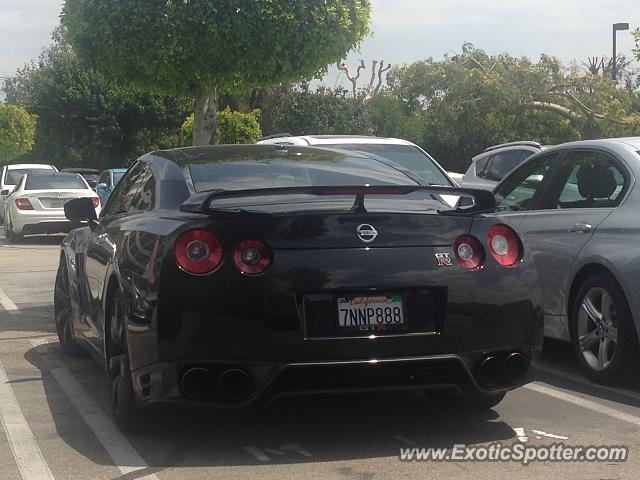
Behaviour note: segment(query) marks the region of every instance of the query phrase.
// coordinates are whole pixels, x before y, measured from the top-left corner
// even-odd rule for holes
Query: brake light
[[[489,231],[487,238],[487,244],[492,257],[501,265],[507,267],[513,267],[522,260],[523,249],[520,239],[514,230],[504,224],[500,224],[492,227]]]
[[[94,208],[98,208],[100,205],[100,201],[99,197],[91,197],[91,199],[93,203]]]
[[[23,210],[32,210],[34,209],[31,203],[28,198],[15,198],[15,203],[18,209]]]
[[[236,245],[233,256],[235,265],[244,275],[258,275],[264,272],[271,264],[273,259],[271,251],[264,243],[256,240],[248,240]]]
[[[476,237],[469,235],[463,235],[458,237],[454,243],[454,253],[459,264],[465,269],[474,270],[481,268],[483,266],[485,258],[485,253],[481,243]]]
[[[216,236],[211,232],[204,230],[191,230],[182,234],[177,240],[174,247],[174,255],[178,266],[185,272],[196,275],[204,275],[212,272],[219,267],[223,258],[223,246]]]

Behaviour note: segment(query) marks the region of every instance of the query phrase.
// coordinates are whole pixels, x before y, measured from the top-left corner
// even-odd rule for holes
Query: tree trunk
[[[195,100],[193,134],[193,145],[196,146],[216,144],[220,143],[220,135],[217,123],[217,116],[219,97],[218,92],[216,87],[211,87],[207,90],[198,88],[195,92]]]

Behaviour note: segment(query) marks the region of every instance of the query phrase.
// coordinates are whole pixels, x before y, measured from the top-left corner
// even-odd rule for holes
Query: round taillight
[[[487,244],[492,257],[501,265],[507,267],[512,267],[516,265],[521,261],[523,251],[521,242],[518,236],[512,228],[502,224],[492,226],[487,237]]]
[[[262,242],[255,240],[248,240],[242,242],[236,246],[233,256],[236,267],[245,275],[258,275],[264,272],[272,263],[272,254],[270,249]]]
[[[215,235],[208,231],[204,230],[191,230],[182,234],[175,243],[174,254],[177,263],[180,268],[188,273],[198,275],[202,275],[210,273],[216,269],[221,264],[223,256],[223,248],[221,243]]]
[[[472,270],[481,268],[483,266],[485,254],[481,242],[473,236],[469,235],[463,235],[458,237],[454,243],[454,253],[458,262],[463,268]]]

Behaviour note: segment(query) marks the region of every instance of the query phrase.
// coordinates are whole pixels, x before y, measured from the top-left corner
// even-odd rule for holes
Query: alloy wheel
[[[615,356],[618,342],[618,323],[616,309],[610,294],[603,287],[593,287],[584,295],[578,312],[577,323],[577,334],[579,349],[586,363],[595,371],[603,371],[611,365]]]

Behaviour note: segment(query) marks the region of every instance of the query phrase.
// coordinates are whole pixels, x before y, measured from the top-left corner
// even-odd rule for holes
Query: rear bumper
[[[24,235],[37,234],[69,233],[74,228],[71,222],[67,221],[46,221],[33,224],[27,224],[23,226],[21,232],[16,232]]]
[[[137,403],[141,406],[158,403],[188,404],[221,409],[241,409],[256,404],[268,403],[283,397],[314,394],[372,392],[410,390],[454,392],[460,394],[483,396],[505,392],[523,385],[532,380],[531,362],[539,353],[539,348],[529,345],[514,345],[503,349],[478,351],[455,354],[361,360],[297,362],[237,362],[202,360],[196,359],[178,362],[159,362],[133,372],[133,380]],[[484,385],[479,365],[489,356],[498,358],[497,382],[490,386]],[[184,380],[186,374],[193,368],[204,369],[207,373],[197,379],[206,379],[207,384],[194,391]],[[514,352],[521,353],[523,360],[521,371],[515,376],[508,376],[507,357]],[[243,371],[248,381],[239,388],[226,381],[225,373]]]

